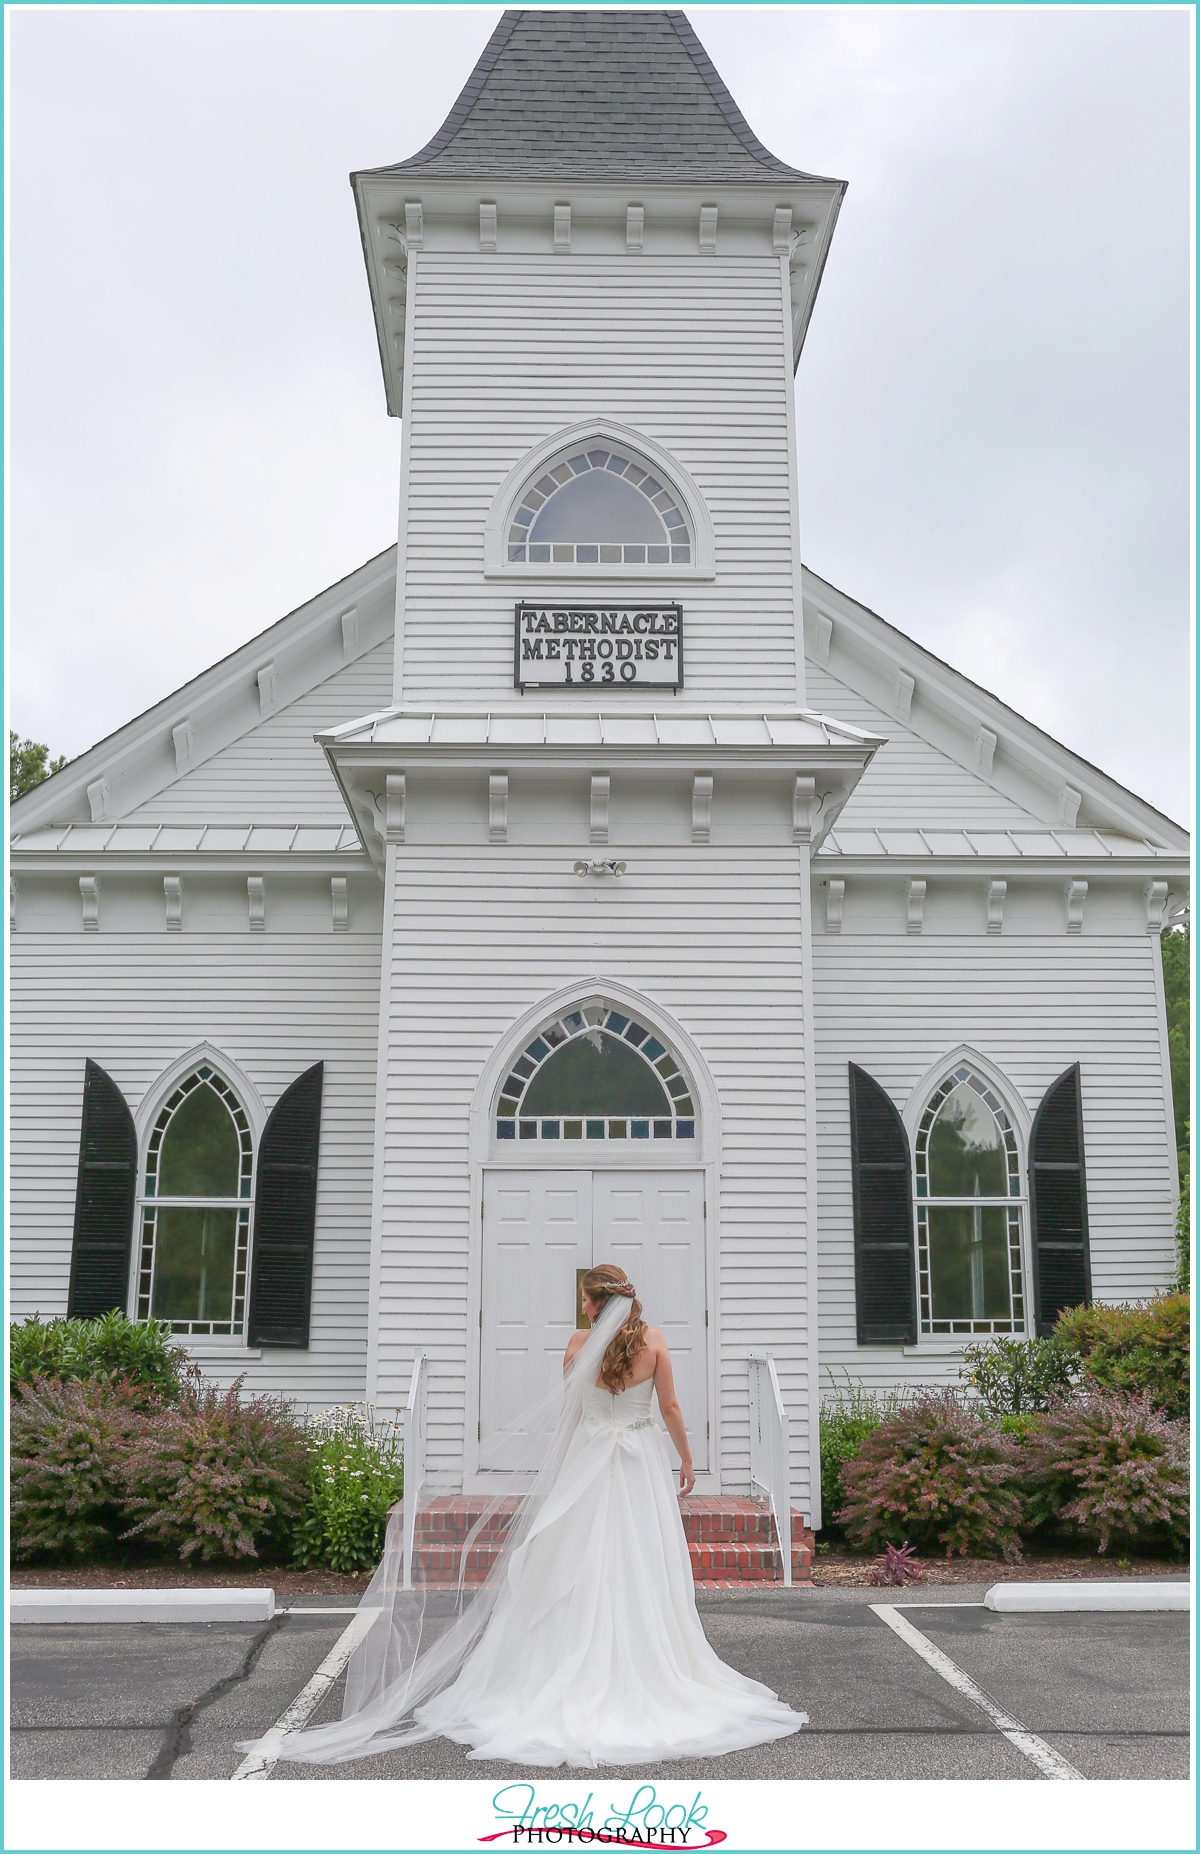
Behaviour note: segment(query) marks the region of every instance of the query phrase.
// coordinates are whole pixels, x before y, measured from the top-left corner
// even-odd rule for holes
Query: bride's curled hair
[[[598,1265],[583,1276],[580,1289],[596,1304],[599,1313],[612,1298],[622,1298],[632,1303],[628,1317],[605,1349],[598,1380],[613,1393],[621,1391],[636,1359],[646,1342],[647,1327],[642,1315],[643,1310],[633,1285],[620,1267],[612,1263]]]

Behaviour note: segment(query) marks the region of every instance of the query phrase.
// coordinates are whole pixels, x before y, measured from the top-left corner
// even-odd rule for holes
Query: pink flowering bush
[[[126,1514],[142,1516],[120,1536],[124,1539],[142,1538],[170,1549],[186,1560],[198,1552],[202,1559],[258,1555],[257,1542],[267,1538],[281,1544],[307,1498],[308,1458],[303,1432],[284,1407],[262,1398],[241,1402],[239,1381],[223,1393],[194,1374],[177,1404],[162,1409],[136,1442],[122,1466]]]
[[[1169,1543],[1180,1547],[1187,1541],[1189,1524],[1189,1457],[1187,1424],[1155,1407],[1155,1391],[1149,1387],[1136,1395],[1118,1390],[1091,1389],[1069,1400],[1055,1399],[1025,1447],[1029,1526],[1056,1522],[1094,1541],[1102,1554],[1114,1539],[1126,1544]]]
[[[946,1554],[1000,1556],[1009,1561],[1021,1560],[1019,1533],[1024,1514],[1019,1478],[1023,1458],[1020,1446],[948,1392],[921,1395],[865,1439],[856,1458],[841,1468],[847,1500],[836,1517],[853,1542],[864,1545],[912,1540],[929,1548],[941,1547]]]
[[[10,1409],[11,1550],[16,1562],[49,1554],[88,1558],[113,1547],[126,1520],[123,1471],[131,1451],[147,1431],[158,1400],[143,1387],[126,1381],[68,1380],[46,1377],[24,1382]]]

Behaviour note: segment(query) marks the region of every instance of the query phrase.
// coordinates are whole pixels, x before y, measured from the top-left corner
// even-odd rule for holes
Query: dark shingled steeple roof
[[[415,157],[373,173],[455,178],[588,180],[745,183],[820,179],[791,168],[771,154],[753,134],[682,11],[566,10],[518,9],[506,11],[441,129]]]

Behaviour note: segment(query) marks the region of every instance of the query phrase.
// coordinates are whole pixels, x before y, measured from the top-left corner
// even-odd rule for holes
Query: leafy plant
[[[198,1552],[202,1560],[226,1556],[258,1556],[258,1542],[283,1540],[288,1524],[304,1507],[308,1461],[303,1431],[285,1407],[264,1398],[241,1402],[241,1379],[224,1393],[192,1373],[177,1404],[164,1407],[141,1434],[123,1467],[126,1514],[142,1514],[121,1537],[140,1537],[174,1550],[185,1560]]]
[[[307,1505],[294,1534],[293,1557],[298,1566],[323,1565],[338,1572],[372,1568],[380,1557],[389,1509],[403,1493],[403,1458],[395,1425],[378,1419],[370,1404],[328,1411],[312,1419],[309,1425],[309,1488]]]
[[[842,1468],[847,1498],[838,1516],[852,1540],[863,1545],[913,1539],[953,1554],[999,1555],[1012,1562],[1020,1559],[1019,1531],[1024,1508],[1017,1480],[1022,1458],[1018,1445],[949,1392],[925,1392],[866,1438],[856,1458]]]
[[[1062,1314],[1055,1328],[1054,1341],[1077,1357],[1085,1379],[1100,1387],[1135,1394],[1148,1391],[1155,1406],[1173,1417],[1187,1417],[1190,1405],[1190,1298],[1184,1294],[1171,1294],[1137,1305],[1080,1307]]]
[[[995,1418],[1045,1410],[1052,1396],[1067,1394],[1080,1370],[1078,1358],[1052,1338],[1036,1338],[1025,1341],[1000,1336],[988,1343],[965,1347],[958,1376],[976,1390],[985,1413]]]
[[[47,778],[63,768],[68,762],[65,755],[50,762],[48,746],[29,739],[21,740],[15,730],[10,730],[10,803],[15,803],[17,799],[40,784]]]
[[[10,1326],[10,1385],[14,1390],[44,1376],[68,1379],[121,1379],[170,1399],[178,1397],[187,1355],[170,1342],[170,1327],[160,1321],[132,1322],[121,1312],[113,1311],[92,1320],[55,1318],[43,1323],[37,1315]]]
[[[895,1392],[877,1392],[851,1380],[846,1372],[844,1387],[835,1389],[821,1404],[819,1426],[823,1527],[836,1525],[835,1517],[844,1503],[843,1471],[845,1464],[855,1459],[866,1439],[884,1422],[897,1413],[902,1406],[902,1394]]]
[[[1028,1412],[1019,1414],[1007,1414],[1000,1417],[997,1425],[1001,1433],[1023,1442],[1040,1429],[1044,1420],[1044,1412]]]
[[[25,1386],[21,1397],[14,1400],[11,1415],[11,1541],[14,1558],[20,1561],[41,1555],[88,1557],[112,1548],[126,1519],[124,1469],[131,1452],[153,1420],[144,1389],[127,1383],[46,1378]]]
[[[1190,1170],[1190,1075],[1191,1053],[1190,1022],[1190,919],[1182,928],[1167,930],[1159,938],[1167,1022],[1169,1055],[1177,1146],[1180,1152],[1181,1184]]]
[[[1156,1409],[1149,1389],[1135,1396],[1121,1391],[1091,1389],[1069,1401],[1057,1400],[1028,1445],[1026,1475],[1030,1523],[1059,1522],[1096,1541],[1102,1554],[1114,1538],[1127,1543],[1185,1543],[1189,1524],[1189,1456],[1186,1424]]]
[[[924,1565],[915,1555],[911,1546],[906,1542],[899,1548],[889,1543],[882,1554],[876,1558],[867,1579],[868,1584],[875,1586],[902,1586],[921,1581],[924,1575]]]
[[[1181,1193],[1176,1212],[1175,1232],[1177,1255],[1177,1289],[1180,1294],[1190,1293],[1190,1189],[1186,1180],[1181,1178]]]

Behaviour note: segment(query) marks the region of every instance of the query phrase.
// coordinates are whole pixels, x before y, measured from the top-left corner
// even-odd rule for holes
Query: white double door
[[[704,1174],[670,1171],[530,1171],[485,1172],[484,1193],[479,1438],[484,1441],[552,1386],[561,1374],[564,1349],[576,1327],[578,1275],[603,1261],[619,1264],[636,1286],[647,1324],[662,1329],[670,1348],[676,1386],[698,1472],[708,1467],[707,1372],[705,1321]]]

